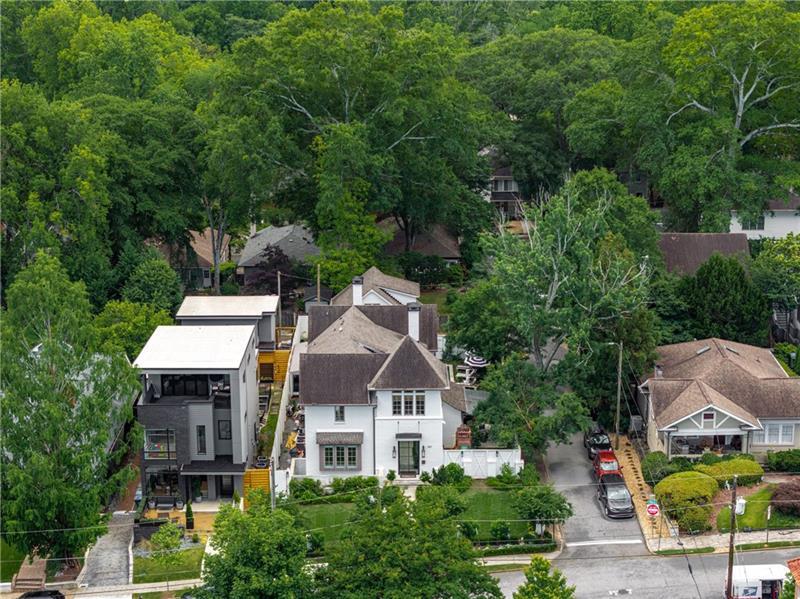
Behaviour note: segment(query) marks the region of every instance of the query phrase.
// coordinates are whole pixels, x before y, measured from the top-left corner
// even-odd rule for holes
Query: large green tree
[[[306,568],[305,557],[307,548],[305,535],[295,524],[292,515],[280,509],[272,512],[267,496],[256,493],[249,498],[250,505],[245,512],[230,505],[223,506],[215,521],[214,534],[210,542],[216,550],[214,554],[205,556],[204,585],[200,596],[217,599],[283,599],[294,599],[311,596],[311,579]]]
[[[100,342],[103,347],[121,349],[132,362],[144,346],[157,326],[173,324],[173,320],[167,311],[155,308],[148,304],[113,300],[108,302],[94,320]]]
[[[138,265],[132,272],[122,291],[123,298],[128,301],[150,305],[155,310],[175,314],[183,298],[182,288],[179,276],[163,258],[150,258]]]
[[[686,303],[693,333],[696,338],[715,337],[762,346],[767,343],[770,312],[768,300],[752,281],[739,260],[734,257],[724,257],[716,253],[706,263],[701,266],[693,277],[687,277],[681,282],[680,289]]]
[[[785,238],[765,240],[763,248],[752,264],[751,271],[754,282],[771,302],[785,308],[792,309],[800,304],[800,231],[796,234],[789,233]]]
[[[3,321],[4,346],[2,375],[3,401],[0,453],[3,501],[0,507],[4,536],[11,544],[31,554],[61,558],[79,558],[87,546],[107,530],[102,512],[110,498],[135,477],[132,466],[120,467],[120,460],[141,441],[136,427],[126,436],[122,436],[125,424],[132,420],[132,405],[139,388],[138,377],[121,352],[98,352],[84,284],[71,282],[57,259],[40,252],[29,266],[19,274],[7,293],[8,308]]]
[[[352,521],[344,531],[341,540],[326,552],[327,565],[317,571],[317,587],[319,596],[344,599],[367,598],[437,597],[455,599],[468,597],[478,599],[498,598],[502,596],[495,580],[478,566],[470,541],[460,535],[447,494],[433,491],[410,503],[402,494],[394,494],[390,503],[385,492],[363,499]]]
[[[267,27],[263,36],[247,38],[236,44],[221,81],[218,103],[225,113],[252,117],[267,131],[276,117],[281,126],[276,139],[262,141],[253,151],[266,156],[283,174],[270,192],[279,197],[288,196],[297,215],[306,217],[323,233],[331,228],[324,214],[340,200],[326,189],[322,177],[360,180],[364,186],[347,190],[371,212],[389,213],[398,219],[409,246],[417,233],[430,223],[445,221],[451,206],[473,195],[487,174],[479,149],[486,143],[489,129],[488,105],[479,94],[453,76],[463,45],[447,26],[428,23],[425,27],[406,27],[400,6],[371,6],[363,1],[338,5],[320,2],[307,10],[292,10]],[[355,151],[338,154],[340,171],[332,159],[320,173],[319,164],[329,156],[320,150],[328,147],[343,148],[343,143]]]

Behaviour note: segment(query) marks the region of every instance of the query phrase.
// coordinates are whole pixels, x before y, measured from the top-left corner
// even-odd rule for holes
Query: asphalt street
[[[723,599],[727,554],[702,554],[666,557],[652,555],[647,551],[637,520],[613,520],[605,518],[596,497],[596,485],[591,473],[591,464],[582,443],[582,435],[576,435],[571,444],[552,447],[548,450],[547,459],[551,482],[573,505],[574,515],[563,525],[564,549],[554,563],[565,575],[569,583],[576,586],[576,596],[581,599],[622,596],[640,599]],[[737,554],[737,564],[756,564],[785,563],[786,559],[800,556],[800,548]],[[525,579],[522,571],[495,574],[505,595],[510,598],[513,592]]]
[[[595,599],[621,596],[642,599],[723,599],[727,554],[697,554],[686,557],[630,556],[620,552],[618,547],[610,546],[604,549],[605,557],[559,557],[554,560],[554,566],[562,571],[570,584],[576,586],[576,596],[580,599]],[[763,564],[784,564],[787,559],[800,556],[800,549],[793,549],[749,552],[737,554],[736,565]],[[513,592],[525,580],[522,571],[495,574],[506,597],[511,597]]]
[[[578,558],[599,557],[611,552],[615,555],[637,556],[648,555],[638,522],[635,518],[620,520],[607,519],[602,513],[600,504],[596,497],[597,488],[592,473],[591,464],[582,443],[582,434],[574,435],[572,444],[553,446],[548,450],[547,461],[551,481],[557,490],[565,495],[573,507],[574,515],[565,523],[563,530],[565,543],[562,558]]]

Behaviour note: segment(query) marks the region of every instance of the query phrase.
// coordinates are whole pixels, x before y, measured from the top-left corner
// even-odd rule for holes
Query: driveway
[[[547,462],[551,481],[557,490],[563,493],[573,506],[574,515],[564,525],[565,546],[562,558],[584,558],[597,557],[610,554],[631,556],[648,554],[637,519],[616,520],[608,519],[602,514],[599,503],[596,498],[596,484],[591,472],[591,463],[582,444],[582,433],[574,436],[571,444],[554,446],[547,451]]]
[[[127,585],[129,581],[129,570],[132,566],[129,562],[129,546],[133,533],[134,518],[133,514],[121,512],[115,512],[110,520],[107,533],[96,542],[89,551],[83,573],[81,582],[91,587],[103,587],[121,585]]]

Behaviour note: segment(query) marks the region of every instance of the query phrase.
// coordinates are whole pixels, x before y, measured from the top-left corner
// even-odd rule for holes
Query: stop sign
[[[655,517],[658,516],[660,511],[659,507],[657,503],[650,503],[646,505],[646,510],[649,516]]]

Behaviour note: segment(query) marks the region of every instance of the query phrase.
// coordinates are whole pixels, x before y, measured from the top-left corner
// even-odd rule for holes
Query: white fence
[[[444,450],[444,464],[454,463],[458,464],[463,468],[466,475],[479,479],[483,479],[498,475],[503,465],[508,464],[514,473],[518,473],[524,466],[520,448],[512,449],[476,449]]]

